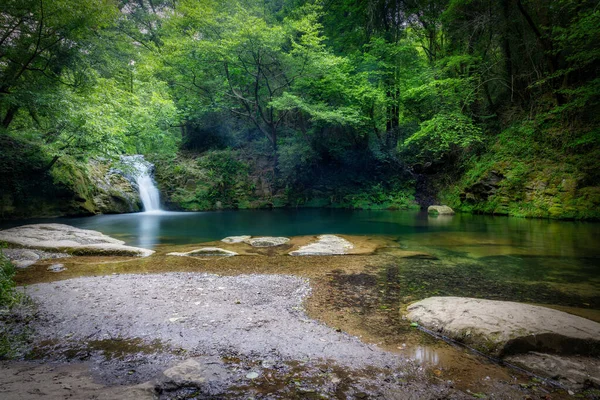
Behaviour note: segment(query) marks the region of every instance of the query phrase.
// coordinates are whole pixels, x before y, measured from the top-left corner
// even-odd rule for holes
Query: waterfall
[[[151,176],[151,172],[153,165],[145,160],[143,155],[135,155],[133,156],[121,156],[121,162],[128,167],[129,171],[127,171],[126,175],[129,180],[136,183],[135,184],[138,188],[140,198],[143,204],[143,208],[145,212],[153,212],[160,211],[160,194]]]

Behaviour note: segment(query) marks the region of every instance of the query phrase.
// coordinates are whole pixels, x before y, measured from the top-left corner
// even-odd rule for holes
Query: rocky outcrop
[[[500,185],[501,181],[505,178],[503,174],[499,173],[498,171],[492,170],[477,182],[464,190],[460,195],[461,201],[469,203],[470,202],[475,203],[485,201],[496,193]]]
[[[155,251],[124,245],[123,241],[109,237],[97,231],[81,229],[62,224],[35,224],[22,226],[0,231],[0,240],[17,246],[34,249],[61,251],[73,255],[88,255],[93,256],[97,255],[114,256],[136,256],[145,257],[151,255]]]
[[[245,240],[244,242],[254,247],[271,247],[283,245],[288,243],[291,239],[284,237],[256,237],[258,238],[253,238]]]
[[[453,209],[445,205],[437,206],[433,205],[428,207],[428,214],[450,215],[452,215],[455,213]]]
[[[549,308],[520,303],[457,297],[431,297],[408,306],[408,318],[425,327],[497,357],[502,357],[549,377],[566,379],[568,384],[576,386],[584,385],[590,378],[590,374],[598,371],[600,351],[600,324],[590,320]]]
[[[177,256],[197,257],[206,256],[234,256],[238,255],[238,253],[216,247],[202,247],[204,248],[195,249],[188,252],[171,252],[166,255]]]
[[[354,248],[353,244],[345,239],[335,235],[319,235],[317,241],[309,244],[289,253],[291,256],[306,256],[329,255],[338,255],[347,254],[349,250]]]

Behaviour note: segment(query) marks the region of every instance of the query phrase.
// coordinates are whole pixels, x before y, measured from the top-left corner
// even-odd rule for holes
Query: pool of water
[[[393,239],[397,246],[408,250],[425,252],[435,257],[436,261],[424,260],[411,263],[424,280],[428,280],[427,271],[436,271],[435,276],[464,277],[466,283],[478,274],[484,276],[488,285],[498,282],[543,282],[554,286],[566,285],[580,294],[595,297],[600,293],[600,223],[527,219],[461,214],[450,216],[430,216],[423,212],[413,211],[368,211],[325,209],[280,209],[274,210],[203,212],[192,213],[166,212],[107,215],[78,218],[64,218],[5,222],[1,228],[31,223],[48,222],[63,223],[86,229],[93,229],[123,240],[130,245],[151,248],[161,245],[190,244],[218,240],[231,235],[280,236],[316,235],[326,233],[376,236],[381,235]]]

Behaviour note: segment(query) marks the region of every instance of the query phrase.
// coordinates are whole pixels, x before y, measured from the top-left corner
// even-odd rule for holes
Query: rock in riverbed
[[[33,224],[7,229],[0,232],[0,240],[15,245],[33,249],[56,250],[74,255],[88,255],[93,256],[97,255],[112,256],[136,256],[145,257],[151,255],[155,251],[124,245],[123,241],[107,236],[97,231],[81,229],[62,224]]]
[[[26,249],[3,249],[2,251],[5,256],[10,260],[15,267],[20,268],[25,268],[36,263],[37,261],[47,259],[62,258],[71,257],[65,253],[52,253],[40,250]]]
[[[216,247],[205,247],[203,248],[195,249],[188,252],[180,253],[182,252],[175,252],[169,253],[166,255],[177,256],[197,257],[206,256],[234,256],[238,255],[238,253]]]
[[[258,238],[253,238],[245,240],[244,242],[249,244],[254,247],[271,247],[283,245],[289,242],[290,239],[286,237],[256,237]]]
[[[544,307],[520,303],[457,297],[431,297],[408,306],[408,318],[430,329],[441,332],[445,335],[500,356],[510,354],[523,353],[529,351],[548,351],[565,354],[581,353],[585,354],[595,348],[597,352],[600,345],[600,324],[596,322],[560,311]]]
[[[297,250],[288,253],[293,256],[330,255],[340,255],[345,254],[354,247],[353,244],[345,239],[335,235],[319,235],[317,241],[301,247]]]
[[[222,242],[230,244],[237,243],[243,243],[251,239],[251,236],[247,235],[243,235],[241,236],[230,236],[225,238],[221,240]]]
[[[600,371],[598,357],[600,353],[600,324],[590,320],[549,308],[513,302],[456,297],[431,297],[415,303],[408,307],[408,318],[432,330],[496,356],[504,357],[510,362],[517,363],[540,374],[559,379],[565,384],[575,388],[594,380],[590,377]]]

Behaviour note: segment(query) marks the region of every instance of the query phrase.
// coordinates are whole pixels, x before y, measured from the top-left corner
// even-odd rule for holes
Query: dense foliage
[[[38,195],[51,192],[54,184],[75,191],[76,169],[94,157],[114,158],[121,154],[145,153],[157,163],[157,178],[171,208],[202,209],[291,206],[330,206],[368,208],[404,208],[441,200],[464,210],[539,217],[599,218],[600,190],[599,77],[600,10],[592,0],[371,0],[358,2],[346,0],[7,0],[0,7],[0,143],[39,151],[10,152],[12,161],[0,162],[7,193],[0,199],[2,210],[31,200],[19,191],[35,179],[53,182]]]

